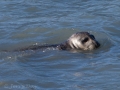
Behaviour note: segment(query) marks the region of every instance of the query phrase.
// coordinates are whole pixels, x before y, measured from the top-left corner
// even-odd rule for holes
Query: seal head
[[[60,48],[63,50],[70,49],[85,50],[92,50],[97,48],[101,45],[97,42],[99,41],[96,41],[95,37],[91,34],[87,32],[78,32],[74,34],[70,37],[69,38],[66,42],[60,45]]]

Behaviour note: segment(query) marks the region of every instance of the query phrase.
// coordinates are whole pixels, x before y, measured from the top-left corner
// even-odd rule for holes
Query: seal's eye
[[[86,43],[89,39],[90,38],[84,38],[82,41],[82,43]]]

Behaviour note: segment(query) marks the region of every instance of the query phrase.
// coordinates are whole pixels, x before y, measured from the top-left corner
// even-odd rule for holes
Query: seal
[[[41,49],[52,48],[60,50],[75,50],[73,49],[78,50],[93,50],[98,48],[99,46],[100,48],[100,43],[97,41],[93,35],[87,32],[78,32],[74,34],[69,37],[68,40],[60,44],[46,45],[40,45],[42,46],[37,45],[33,45],[26,48],[23,48],[16,51],[34,50]]]
[[[73,49],[86,50],[92,50],[98,48],[100,45],[93,35],[87,32],[78,32],[74,34],[70,37],[69,38],[66,42],[60,45],[60,47],[62,50],[67,49]]]

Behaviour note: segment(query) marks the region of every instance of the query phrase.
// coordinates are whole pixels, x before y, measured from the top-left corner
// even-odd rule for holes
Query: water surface
[[[21,1],[15,0],[1,0],[0,5],[0,72],[0,89],[3,90],[120,90],[120,82],[119,80],[120,76],[120,17],[120,1],[118,0],[58,0],[19,0]],[[47,43],[48,44],[54,44],[64,42],[72,34],[76,32],[80,32],[81,31],[85,31],[89,32],[95,36],[97,40],[101,43],[101,47],[96,50],[88,52],[79,52],[75,53],[67,51],[51,50],[24,51],[16,52],[3,52],[3,50],[12,50],[31,45],[38,44],[42,45]]]

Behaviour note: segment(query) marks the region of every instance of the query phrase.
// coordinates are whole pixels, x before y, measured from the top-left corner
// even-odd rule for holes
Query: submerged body
[[[24,48],[17,50],[14,51],[20,51],[31,50],[44,49],[48,48],[52,48],[60,50],[72,50],[70,49],[74,50],[72,49],[81,50],[93,50],[99,47],[100,45],[97,40],[96,40],[94,36],[87,32],[78,32],[74,34],[68,38],[68,40],[63,43],[59,44],[48,45],[44,45],[40,46],[34,45]]]

